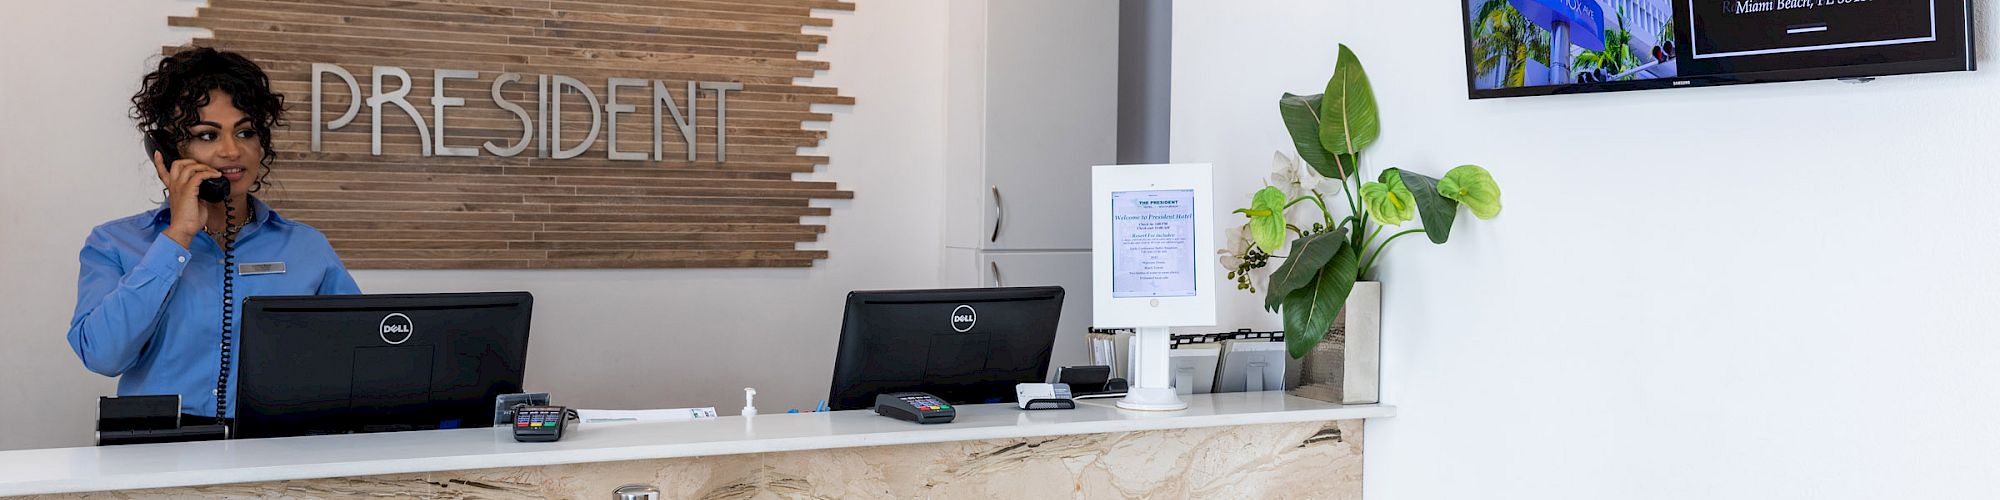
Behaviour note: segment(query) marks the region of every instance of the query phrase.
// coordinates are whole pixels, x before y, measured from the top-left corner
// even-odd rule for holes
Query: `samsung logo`
[[[397,345],[408,341],[413,334],[414,329],[412,319],[401,313],[391,313],[383,318],[379,326],[379,334],[383,341],[392,345]]]
[[[963,333],[970,331],[975,325],[977,320],[976,316],[976,312],[970,305],[960,305],[955,308],[951,314],[950,319],[951,326],[956,332]]]

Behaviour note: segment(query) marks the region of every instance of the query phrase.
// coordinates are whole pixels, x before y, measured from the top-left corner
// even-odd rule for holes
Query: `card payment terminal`
[[[922,424],[949,423],[955,418],[955,409],[942,399],[926,393],[916,392],[877,394],[875,412],[881,415]]]
[[[557,441],[562,438],[568,419],[568,408],[557,406],[530,406],[517,409],[513,434],[516,441],[525,442],[548,442]]]

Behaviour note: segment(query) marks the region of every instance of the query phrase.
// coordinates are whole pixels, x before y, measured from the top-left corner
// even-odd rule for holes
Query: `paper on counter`
[[[716,410],[712,407],[638,410],[599,410],[581,409],[577,410],[580,421],[587,424],[595,424],[629,422],[687,421],[717,417]]]

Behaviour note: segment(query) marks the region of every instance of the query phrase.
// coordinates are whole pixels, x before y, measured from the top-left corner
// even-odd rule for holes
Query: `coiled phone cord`
[[[233,251],[237,234],[242,228],[236,225],[233,210],[233,203],[226,196],[222,203],[225,213],[225,227],[221,246],[223,250],[223,300],[220,342],[220,357],[215,396],[217,422],[223,422],[227,415],[228,384],[231,371],[231,359],[233,324],[233,314],[235,307],[233,281],[236,266]]]

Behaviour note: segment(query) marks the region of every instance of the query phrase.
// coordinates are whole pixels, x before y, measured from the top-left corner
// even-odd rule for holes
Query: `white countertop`
[[[748,418],[737,416],[682,422],[590,424],[571,428],[562,441],[550,443],[515,443],[508,427],[141,445],[0,451],[0,496],[118,490],[454,470],[651,459],[1131,431],[1393,417],[1396,408],[1382,405],[1344,406],[1287,396],[1280,392],[1187,395],[1189,409],[1173,412],[1138,412],[1115,409],[1115,399],[1083,400],[1075,410],[1022,411],[1009,404],[959,406],[953,423],[921,425],[879,416],[868,410],[796,414],[765,414]]]

